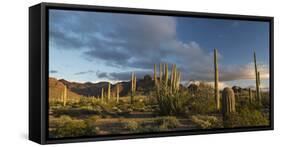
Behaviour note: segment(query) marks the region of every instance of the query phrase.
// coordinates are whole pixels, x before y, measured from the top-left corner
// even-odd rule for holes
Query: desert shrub
[[[138,122],[134,121],[129,121],[125,123],[125,129],[129,129],[127,130],[134,132],[138,130],[139,126]]]
[[[170,94],[165,87],[166,86],[162,86],[159,91],[156,97],[157,97],[157,100],[159,109],[159,113],[163,115],[176,115],[183,114],[185,111],[185,105],[184,105],[186,101],[186,95],[183,94],[178,92],[176,93]]]
[[[81,136],[85,135],[85,131],[86,125],[84,121],[82,120],[74,120],[70,119],[72,120],[64,120],[60,126],[61,127],[57,127],[52,133],[56,138],[65,137],[74,137]]]
[[[155,122],[158,127],[159,125],[159,129],[163,130],[175,128],[180,126],[181,125],[179,121],[176,117],[172,116],[168,116],[164,117],[161,117],[156,119]]]
[[[87,120],[88,121],[91,123],[95,123],[100,119],[102,118],[98,115],[92,115],[94,116],[90,116]]]
[[[241,127],[258,126],[265,126],[269,125],[269,119],[268,115],[264,114],[261,112],[257,110],[253,109],[245,108],[241,108],[243,109],[238,110],[238,112],[231,114],[228,119],[224,123],[225,127]]]
[[[216,112],[216,108],[214,94],[213,95],[214,90],[210,84],[204,82],[200,82],[200,83],[196,85],[194,83],[193,86],[195,88],[190,88],[189,86],[189,90],[191,93],[188,99],[186,104],[188,108],[190,113],[195,114],[209,114],[215,112]]]
[[[196,114],[207,114],[212,113],[216,111],[216,107],[215,102],[213,97],[193,97],[189,99],[187,103],[189,109],[191,113]]]
[[[68,137],[87,136],[91,136],[96,134],[99,132],[99,128],[96,126],[96,122],[98,118],[95,116],[89,118],[85,120],[75,119],[65,115],[62,116],[58,118],[54,118],[52,117],[49,121],[49,126],[51,131],[50,132],[50,136],[55,138]]]
[[[198,115],[194,115],[190,118],[192,118],[192,122],[198,125],[199,127],[203,129],[216,128],[221,128],[222,126],[222,121],[218,119],[218,118],[214,116]]]

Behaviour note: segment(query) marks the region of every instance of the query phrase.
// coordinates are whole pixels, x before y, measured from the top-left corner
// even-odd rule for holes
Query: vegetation
[[[139,133],[169,131],[203,129],[226,128],[261,126],[265,126],[269,125],[270,102],[269,95],[269,91],[260,90],[260,73],[258,69],[255,52],[254,57],[256,89],[242,88],[237,86],[227,87],[220,91],[219,86],[218,49],[214,49],[214,77],[212,84],[202,81],[195,83],[183,84],[187,81],[181,81],[182,77],[180,69],[176,64],[171,64],[170,69],[168,63],[152,64],[154,75],[145,75],[143,79],[137,78],[135,72],[132,72],[131,79],[113,84],[109,82],[91,83],[87,83],[81,84],[68,82],[64,80],[57,81],[53,78],[49,78],[49,137],[53,138],[72,137],[90,136],[99,135],[118,134]]]

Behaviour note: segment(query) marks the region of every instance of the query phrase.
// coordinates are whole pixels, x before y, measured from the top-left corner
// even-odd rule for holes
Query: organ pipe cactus
[[[224,88],[224,89],[222,93],[222,106],[223,120],[227,120],[229,118],[230,114],[234,113],[236,111],[235,108],[235,95],[232,89],[228,87]]]
[[[178,70],[176,66],[176,64],[172,64],[172,66],[171,71],[169,76],[168,64],[164,64],[164,80],[162,83],[162,78],[159,78],[159,82],[157,82],[157,91],[159,91],[159,89],[164,87],[166,89],[165,92],[167,92],[171,94],[178,92],[181,78],[181,74]],[[160,62],[159,73],[159,77],[162,77],[162,65]],[[155,65],[154,67],[154,75],[155,79],[157,79],[157,75]],[[170,80],[169,78],[170,75]]]
[[[214,49],[214,73],[215,85],[214,83],[215,87],[214,90],[215,96],[216,106],[217,110],[220,110],[220,105],[219,90],[218,86],[219,82],[219,75],[218,68],[217,53],[217,49]]]
[[[158,82],[157,87],[156,96],[158,104],[160,111],[160,113],[167,115],[170,115],[182,113],[183,109],[183,102],[178,92],[179,90],[181,77],[181,73],[178,70],[176,66],[176,64],[172,64],[170,73],[169,75],[168,64],[163,64],[164,70],[163,82]],[[159,68],[161,72],[162,70],[162,65],[161,63]],[[162,77],[162,73],[160,72],[159,73],[159,77]]]

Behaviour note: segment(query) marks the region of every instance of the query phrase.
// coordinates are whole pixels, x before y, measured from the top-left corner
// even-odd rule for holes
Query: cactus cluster
[[[256,84],[256,100],[260,103],[261,102],[260,87],[260,73],[257,68],[256,58],[256,54],[254,51],[254,62],[255,70]]]
[[[164,70],[163,67],[162,69],[163,65],[161,62],[159,65],[159,78],[158,80],[157,73],[157,67],[155,63],[154,66],[154,80],[155,86],[158,92],[159,92],[159,90],[164,88],[166,94],[174,94],[178,92],[180,87],[181,73],[178,69],[177,70],[176,64],[172,64],[171,72],[170,75],[170,79],[169,76],[168,64],[164,64]],[[162,76],[162,72],[164,73]],[[163,78],[164,80],[164,81],[162,80]]]
[[[135,94],[136,92],[136,79],[137,81],[136,76],[134,72],[132,72],[131,81],[131,103],[133,103]]]
[[[167,115],[172,115],[182,113],[183,109],[183,101],[182,99],[183,97],[179,95],[180,82],[181,78],[181,74],[177,68],[175,63],[174,65],[173,63],[170,74],[169,76],[168,64],[164,64],[160,63],[159,68],[159,79],[157,76],[156,68],[156,64],[154,64],[154,80],[157,100],[160,111],[160,113]]]

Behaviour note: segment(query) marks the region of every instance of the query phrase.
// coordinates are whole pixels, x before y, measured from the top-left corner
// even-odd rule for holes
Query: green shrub
[[[96,125],[96,120],[97,122],[98,117],[94,116],[89,118],[85,120],[76,119],[72,119],[71,117],[63,115],[64,116],[62,116],[58,118],[51,117],[49,121],[50,137],[56,138],[69,137],[89,136],[92,136],[97,134],[100,130]]]
[[[172,116],[167,116],[165,117],[161,117],[155,120],[156,125],[159,126],[159,129],[164,130],[175,128],[179,127],[181,125],[179,121],[176,117]]]
[[[215,103],[214,98],[213,96],[209,97],[193,97],[188,100],[187,104],[189,109],[192,114],[208,114],[212,113],[216,111],[216,107]]]
[[[134,132],[138,130],[139,126],[139,124],[135,121],[129,121],[125,123],[125,129],[127,129],[132,132]]]
[[[228,120],[224,122],[225,127],[244,127],[261,126],[268,126],[269,124],[269,119],[268,115],[264,114],[257,110],[252,110],[248,108],[242,108],[244,109],[240,109],[237,113],[231,114]]]
[[[55,138],[68,137],[74,137],[81,136],[85,135],[85,131],[86,125],[84,121],[82,120],[72,120],[68,121],[64,121],[64,123],[60,126],[62,127],[58,127],[54,130],[53,134],[57,137]]]
[[[222,126],[222,121],[217,118],[218,117],[212,116],[198,115],[194,115],[190,118],[192,118],[192,122],[196,124],[201,128],[203,129],[216,128],[221,128]]]

